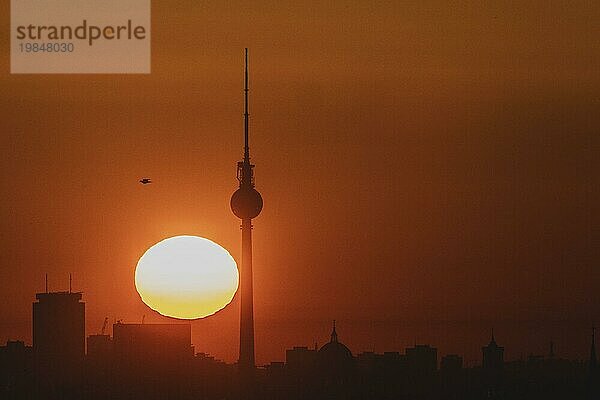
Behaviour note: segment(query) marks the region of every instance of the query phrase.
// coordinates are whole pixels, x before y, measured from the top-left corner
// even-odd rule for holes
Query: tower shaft
[[[242,233],[242,261],[240,290],[241,294],[240,305],[240,337],[239,360],[239,366],[242,371],[250,371],[255,367],[254,334],[253,303],[253,285],[252,262],[252,228],[251,219],[242,219],[241,229]]]

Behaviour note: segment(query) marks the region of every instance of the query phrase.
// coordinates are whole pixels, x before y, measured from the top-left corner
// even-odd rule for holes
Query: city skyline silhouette
[[[488,344],[481,347],[481,362],[476,365],[465,365],[463,356],[456,354],[440,354],[436,346],[415,343],[402,352],[397,351],[353,353],[342,341],[337,333],[336,320],[332,322],[330,339],[320,346],[294,346],[285,350],[285,362],[274,361],[262,366],[249,365],[244,355],[244,341],[240,339],[240,360],[234,364],[228,364],[194,348],[190,322],[164,323],[129,323],[119,320],[113,324],[112,335],[106,332],[107,317],[99,334],[85,335],[85,304],[82,300],[82,292],[67,291],[49,292],[47,285],[45,291],[37,294],[33,305],[33,346],[27,346],[21,341],[9,341],[0,348],[0,394],[9,399],[52,399],[101,398],[160,399],[165,397],[246,399],[273,398],[356,399],[389,398],[447,399],[464,398],[565,398],[595,399],[600,393],[600,369],[597,364],[594,327],[592,328],[588,359],[583,361],[565,359],[556,355],[552,341],[547,354],[529,354],[526,359],[505,360],[503,346],[498,345],[493,329]]]

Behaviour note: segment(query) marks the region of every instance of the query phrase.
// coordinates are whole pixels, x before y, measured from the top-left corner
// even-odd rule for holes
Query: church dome
[[[334,323],[330,341],[320,348],[317,354],[317,359],[321,365],[342,366],[352,362],[353,358],[351,351],[342,343],[338,341],[335,322]]]
[[[343,362],[347,361],[352,359],[352,354],[348,347],[343,344],[339,342],[330,342],[321,347],[318,352],[318,358],[322,360],[338,361]]]

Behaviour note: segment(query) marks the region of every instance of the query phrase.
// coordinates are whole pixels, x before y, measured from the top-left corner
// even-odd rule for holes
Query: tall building
[[[81,381],[82,366],[85,354],[85,304],[82,300],[82,292],[48,292],[36,294],[36,300],[33,304],[33,347],[36,369],[35,373],[40,391],[57,397],[66,396],[76,396],[78,386]]]
[[[49,358],[64,361],[83,359],[85,352],[85,304],[82,300],[82,292],[49,292],[36,294],[37,301],[33,303],[33,346],[36,357]]]
[[[254,166],[250,162],[248,135],[249,116],[248,109],[248,49],[245,49],[245,81],[244,96],[245,100],[244,117],[244,159],[237,163],[237,178],[240,186],[231,197],[230,205],[233,213],[241,220],[242,242],[242,256],[240,284],[240,341],[238,365],[243,375],[247,374],[243,371],[252,371],[255,366],[254,333],[253,306],[252,244],[252,219],[259,215],[263,206],[263,201],[260,193],[256,190],[253,172]]]
[[[482,363],[484,369],[491,370],[497,370],[502,369],[504,362],[504,347],[498,346],[495,340],[494,334],[492,330],[491,339],[488,345],[483,347],[482,348],[483,359]]]

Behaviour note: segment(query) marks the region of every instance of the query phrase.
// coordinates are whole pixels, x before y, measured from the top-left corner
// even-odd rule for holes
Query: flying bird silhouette
[[[152,183],[151,179],[147,178],[143,178],[139,180],[140,183],[144,185]]]

